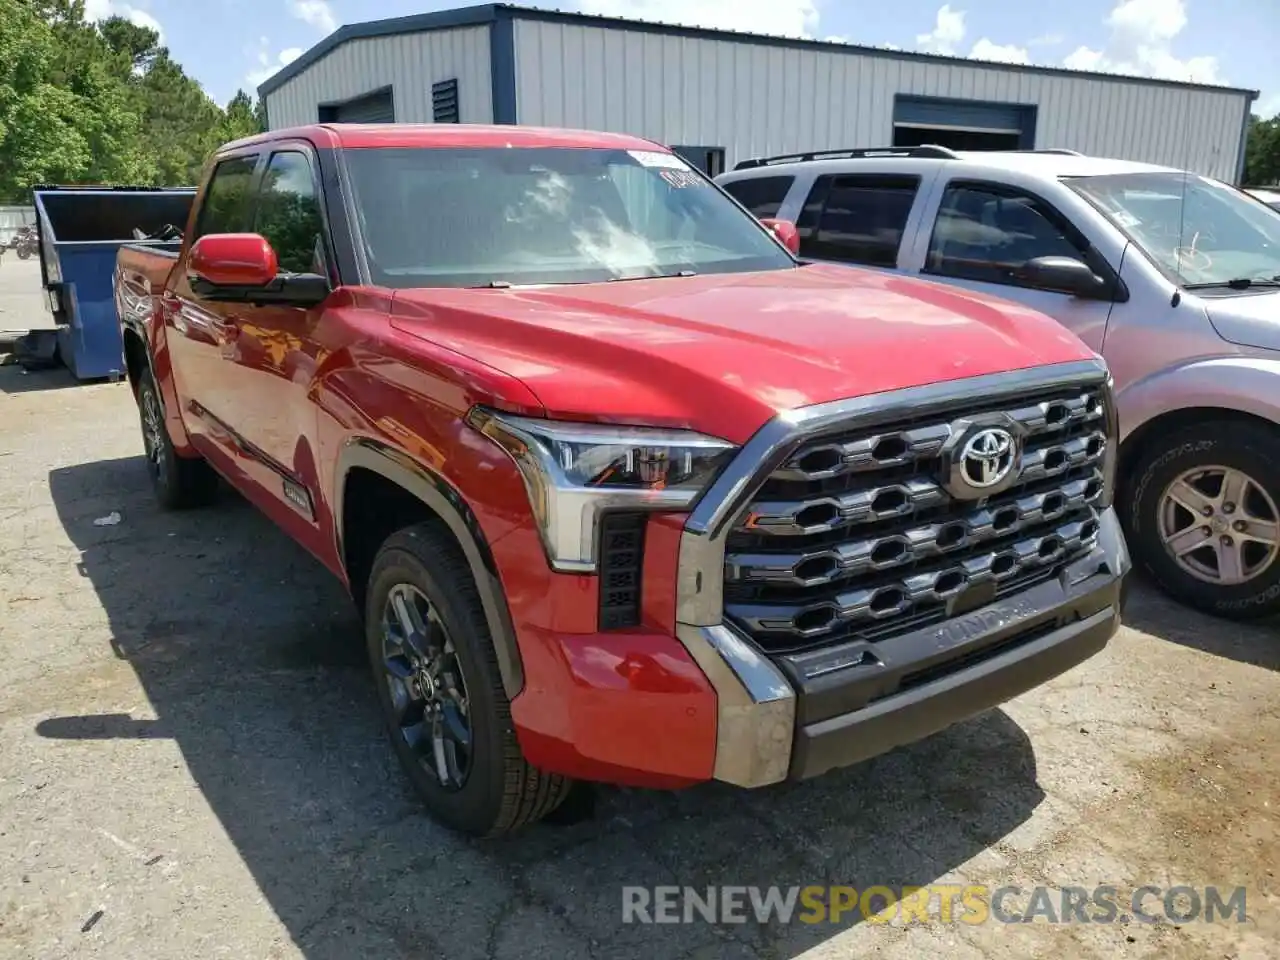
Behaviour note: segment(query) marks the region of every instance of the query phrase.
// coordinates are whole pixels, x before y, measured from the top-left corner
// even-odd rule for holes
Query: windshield
[[[390,287],[461,287],[581,283],[671,276],[796,268],[796,263],[763,227],[677,157],[659,152],[549,148],[378,148],[348,150],[347,154],[372,281]]]
[[[1280,279],[1280,213],[1227,185],[1191,174],[1161,172],[1076,178],[1067,183],[1093,203],[1121,229],[1174,281],[1185,287],[1211,287],[1246,280],[1265,283]]]

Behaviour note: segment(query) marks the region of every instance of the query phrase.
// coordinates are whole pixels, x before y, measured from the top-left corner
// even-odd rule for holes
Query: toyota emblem
[[[966,485],[977,490],[985,490],[998,485],[1008,477],[1015,464],[1015,439],[1009,431],[998,427],[987,427],[972,434],[962,447],[958,465],[960,477]]]

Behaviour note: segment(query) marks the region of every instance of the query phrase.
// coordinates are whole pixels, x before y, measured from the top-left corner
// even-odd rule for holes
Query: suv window
[[[252,177],[258,162],[258,155],[231,158],[216,165],[209,185],[205,193],[194,239],[213,233],[230,233],[243,232],[246,226],[247,202]]]
[[[734,181],[723,185],[724,189],[756,217],[761,219],[776,217],[794,181],[793,176],[772,176],[768,177],[757,177]]]
[[[254,229],[269,242],[276,253],[281,272],[325,274],[322,239],[322,219],[311,166],[302,152],[289,151],[274,153],[263,177]]]
[[[904,230],[920,184],[920,178],[914,176],[856,175],[828,175],[816,179],[798,222],[801,256],[881,267],[895,267]]]
[[[1041,200],[1018,191],[971,185],[950,185],[945,191],[930,243],[924,272],[949,277],[1022,286],[1012,272],[1028,260],[1044,256],[1061,256],[1088,260],[1087,245],[1059,214]]]

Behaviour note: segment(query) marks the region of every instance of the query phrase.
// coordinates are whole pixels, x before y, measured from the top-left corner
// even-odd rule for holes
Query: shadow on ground
[[[1135,573],[1136,587],[1125,609],[1124,621],[1126,625],[1157,637],[1212,654],[1280,672],[1280,617],[1245,623],[1238,623],[1211,617],[1181,605],[1162,594]]]
[[[0,359],[0,394],[14,395],[33,392],[57,390],[81,386],[81,382],[77,380],[66,367],[60,366],[44,369],[24,370],[13,358],[11,354]]]
[[[383,735],[356,619],[341,588],[326,571],[234,494],[198,513],[163,514],[153,506],[141,457],[57,469],[48,476],[60,520],[82,553],[82,567],[110,617],[116,655],[130,662],[155,709],[155,721],[122,715],[54,717],[40,723],[39,734],[56,739],[167,738],[177,741],[192,775],[271,907],[308,958],[449,956],[451,960],[510,956],[707,957],[792,957],[857,921],[856,912],[835,925],[622,925],[623,885],[793,884],[918,885],[948,874],[1023,823],[1041,800],[1032,748],[1022,730],[997,710],[910,748],[815,781],[750,793],[713,785],[675,794],[602,789],[595,820],[570,826],[540,825],[502,842],[472,843],[447,834],[422,815]],[[123,516],[116,527],[94,527],[91,520],[115,509]]]

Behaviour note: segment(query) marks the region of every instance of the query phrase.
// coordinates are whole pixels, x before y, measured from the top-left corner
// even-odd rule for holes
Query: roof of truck
[[[226,144],[220,152],[260,143],[292,139],[308,140],[319,146],[357,148],[395,148],[399,147],[450,148],[550,147],[592,149],[613,149],[670,152],[667,147],[630,135],[591,131],[515,125],[372,123],[368,124],[315,124],[271,131]]]

